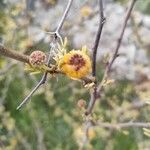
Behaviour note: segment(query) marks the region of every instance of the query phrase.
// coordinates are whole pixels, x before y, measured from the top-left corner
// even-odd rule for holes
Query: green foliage
[[[150,15],[150,1],[148,0],[137,0],[136,9],[140,11],[145,14]],[[120,2],[121,4],[125,4],[130,1],[128,0],[113,0],[116,2]]]
[[[82,121],[76,105],[78,99],[82,98],[87,100],[88,96],[88,91],[82,87],[80,83],[71,80],[65,77],[61,76],[57,79],[52,77],[47,85],[39,90],[32,98],[32,101],[27,104],[23,109],[17,112],[16,107],[22,99],[30,90],[35,84],[29,75],[24,74],[20,75],[19,70],[21,71],[19,67],[17,67],[10,71],[4,79],[0,81],[0,87],[2,91],[5,87],[5,83],[7,78],[11,77],[6,97],[4,103],[5,110],[0,114],[4,118],[8,111],[9,112],[11,120],[8,119],[8,124],[10,125],[12,120],[13,122],[12,130],[11,132],[3,127],[1,127],[0,137],[8,135],[12,132],[12,136],[6,140],[7,142],[3,142],[4,147],[8,146],[12,147],[13,146],[18,149],[26,149],[24,141],[28,143],[29,147],[36,150],[40,143],[38,141],[41,135],[42,137],[42,145],[48,149],[54,149],[58,150],[63,148],[64,149],[78,149],[78,146],[74,132],[75,133],[77,129],[76,126],[82,126],[81,121]],[[123,105],[123,101],[127,98],[129,102],[135,95],[131,83],[127,81],[120,81],[110,87],[104,98],[101,105],[97,107],[95,111],[98,118],[102,117],[104,121],[108,121],[112,122],[115,118],[113,110],[110,105],[110,100],[114,102],[117,106]],[[117,131],[110,136],[113,138],[108,140],[108,135],[109,131],[102,129],[103,130],[97,129],[96,131],[99,136],[94,137],[89,144],[96,150],[101,150],[105,149],[108,145],[107,144],[108,141],[112,143],[111,148],[118,150],[123,146],[124,149],[132,150],[137,149],[137,143],[135,135],[133,130],[129,130],[127,135],[121,132]],[[111,116],[109,112],[112,112]],[[18,138],[21,136],[23,138]],[[15,141],[14,143],[11,141]]]
[[[120,132],[115,133],[115,137],[114,146],[113,150],[121,150],[119,149],[124,150],[137,150],[138,148],[135,138],[133,135],[134,135],[134,131],[131,130],[129,134],[131,135],[126,135]]]
[[[150,15],[150,1],[148,0],[143,1],[139,0],[137,3],[137,8],[142,12],[148,15]]]

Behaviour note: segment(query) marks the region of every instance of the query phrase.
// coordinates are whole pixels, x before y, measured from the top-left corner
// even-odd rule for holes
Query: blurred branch
[[[24,137],[23,133],[17,128],[15,128],[16,136],[17,139],[23,148],[26,149],[31,150],[32,149],[30,144],[26,138],[27,137]]]
[[[110,123],[98,122],[100,123],[96,123],[95,127],[96,126],[103,128],[114,129],[116,130],[124,128],[136,127],[143,128],[150,128],[150,122],[145,123],[143,122],[132,122],[122,123],[118,123],[112,124],[114,123]]]
[[[118,112],[118,114],[119,116],[123,114],[128,111],[136,109],[140,109],[146,106],[149,106],[149,104],[145,102],[141,101],[137,101],[139,102],[135,102],[131,104],[131,105],[126,108],[120,109]]]
[[[13,50],[10,50],[6,48],[0,44],[0,55],[4,55],[3,56],[11,58],[25,63],[29,63],[29,57],[27,55],[21,54]]]
[[[9,70],[15,66],[17,64],[15,63],[9,63],[8,65],[3,68],[5,69],[1,69],[0,72],[0,76],[3,75],[9,71],[7,70]]]
[[[46,150],[45,144],[44,141],[44,136],[43,127],[42,129],[41,124],[35,109],[34,110],[32,105],[28,106],[30,107],[27,107],[29,114],[30,118],[32,121],[32,123],[34,127],[37,139],[37,150]]]
[[[96,80],[96,63],[97,51],[101,36],[103,27],[104,24],[106,19],[105,20],[103,9],[103,0],[99,0],[99,6],[100,20],[98,29],[96,37],[94,44],[93,51],[92,66],[92,76],[95,77]],[[91,113],[97,98],[97,84],[95,79],[95,85],[94,90],[91,94],[91,97],[87,110],[85,114],[88,115]]]
[[[133,15],[131,17],[131,21],[132,27],[131,25],[132,28],[131,29],[133,30],[134,38],[135,41],[138,46],[143,49],[149,50],[150,44],[149,39],[145,38],[147,39],[142,38],[140,31],[142,30],[142,23],[143,19],[140,23],[137,23],[135,18],[137,17]]]
[[[132,1],[128,10],[124,21],[123,24],[121,32],[117,42],[116,49],[115,47],[114,53],[107,66],[105,70],[103,78],[99,86],[98,85],[98,90],[96,90],[100,93],[103,87],[104,83],[105,82],[106,82],[110,72],[113,64],[116,59],[119,55],[118,52],[121,45],[124,34],[127,24],[128,21],[131,15],[132,10],[136,1],[137,0],[132,0]]]
[[[92,126],[92,123],[90,121],[86,121],[88,122],[85,122],[84,134],[82,143],[79,149],[79,150],[83,150],[88,143],[89,141],[89,130]]]
[[[54,47],[55,48],[54,42],[55,43],[57,42],[55,41],[59,38],[62,43],[62,39],[59,33],[63,25],[69,11],[71,7],[71,5],[73,1],[74,0],[69,0],[63,15],[57,28],[55,32],[48,32],[53,35],[54,35],[54,39],[50,44],[49,57],[48,55],[47,65],[49,68],[51,56],[51,51]],[[17,110],[21,108],[24,104],[28,102],[28,101],[35,92],[46,82],[48,72],[45,72],[42,77],[40,81],[39,82],[29,94],[21,103],[17,108]]]
[[[136,39],[135,40],[139,45],[139,46],[143,47],[144,45],[144,43],[139,33],[141,25],[140,27],[139,24],[137,24],[135,20],[135,16],[133,15],[131,15],[131,22],[132,26],[131,26]]]
[[[131,4],[127,12],[127,14],[124,21],[122,28],[121,33],[118,39],[116,47],[114,51],[114,54],[111,60],[108,65],[107,70],[106,68],[107,71],[107,75],[109,73],[113,64],[115,60],[118,56],[118,52],[121,45],[124,34],[127,24],[128,21],[131,15],[131,13],[135,3],[137,0],[132,0]]]

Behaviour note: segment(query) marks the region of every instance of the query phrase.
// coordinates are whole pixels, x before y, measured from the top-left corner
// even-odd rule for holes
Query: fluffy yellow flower
[[[90,57],[86,54],[85,49],[86,48],[82,48],[82,50],[72,50],[68,53],[64,54],[64,55],[60,60],[58,64],[60,69],[63,72],[68,76],[72,78],[77,79],[82,78],[89,74],[91,70],[91,62]]]

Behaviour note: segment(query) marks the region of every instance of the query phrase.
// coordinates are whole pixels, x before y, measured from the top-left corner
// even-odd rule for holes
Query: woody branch
[[[103,0],[99,0],[99,10],[100,18],[99,25],[95,40],[93,48],[93,52],[92,65],[92,75],[95,79],[95,84],[92,94],[91,92],[91,96],[89,104],[87,110],[85,114],[88,115],[91,113],[96,101],[97,97],[97,88],[96,69],[97,51],[99,44],[102,32],[103,26],[105,22],[105,19],[103,9]]]
[[[94,107],[97,97],[98,93],[100,96],[101,92],[101,91],[103,87],[104,82],[107,80],[113,64],[116,59],[118,56],[119,49],[121,45],[124,34],[127,24],[128,21],[131,15],[131,13],[135,4],[136,0],[132,0],[132,1],[128,10],[125,18],[123,24],[121,32],[117,42],[116,47],[114,51],[114,53],[107,66],[104,73],[103,78],[100,84],[98,85],[97,90],[94,95],[94,96],[91,97],[91,101],[90,102],[87,110],[85,114],[87,115],[91,114],[92,111]]]

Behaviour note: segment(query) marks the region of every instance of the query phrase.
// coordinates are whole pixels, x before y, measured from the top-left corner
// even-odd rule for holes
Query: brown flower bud
[[[80,99],[77,104],[78,107],[80,108],[84,108],[86,105],[86,101],[82,99]]]
[[[43,65],[46,61],[46,54],[44,52],[37,50],[38,51],[33,51],[29,57],[29,63],[34,66],[37,67]]]

